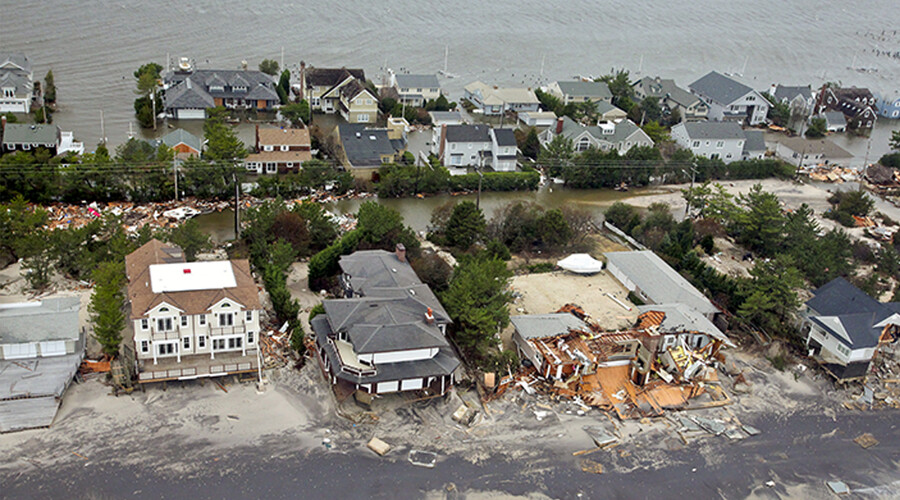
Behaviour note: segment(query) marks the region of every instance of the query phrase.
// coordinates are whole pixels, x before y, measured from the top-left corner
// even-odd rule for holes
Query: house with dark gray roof
[[[466,174],[468,167],[481,167],[491,165],[492,138],[489,125],[480,124],[462,124],[460,125],[443,125],[441,129],[439,157],[443,166],[447,168],[452,175]]]
[[[814,97],[810,86],[796,86],[772,85],[768,92],[777,102],[787,105],[790,109],[792,115],[805,117],[809,116],[813,109],[814,103]]]
[[[504,128],[490,128],[491,146],[491,165],[494,171],[515,171],[517,160],[517,144],[513,130]]]
[[[641,100],[647,97],[656,97],[664,112],[671,113],[677,111],[683,120],[688,121],[706,120],[709,112],[707,104],[699,97],[676,85],[675,81],[671,79],[664,79],[657,77],[645,77],[638,80],[632,85],[637,99]]]
[[[588,102],[599,102],[601,101],[609,103],[612,99],[612,95],[607,84],[603,82],[577,80],[575,81],[560,81],[552,82],[548,87],[549,93],[560,99],[564,104]]]
[[[694,155],[714,159],[720,159],[727,164],[743,158],[744,151],[747,138],[744,131],[736,122],[727,121],[709,122],[682,122],[672,127],[671,136],[680,147],[690,150]]]
[[[0,113],[16,113],[25,114],[30,112],[34,97],[33,72],[31,64],[27,57],[21,53],[0,53]]]
[[[208,108],[220,106],[230,109],[267,111],[272,109],[281,102],[275,89],[276,85],[272,77],[259,71],[245,70],[179,70],[169,72],[164,75],[164,87],[163,108],[168,115],[176,119],[204,119]]]
[[[816,97],[815,112],[820,113],[827,111],[838,111],[844,114],[849,129],[870,129],[874,127],[878,117],[875,98],[871,91],[865,88],[852,87],[848,88],[837,88],[823,85]]]
[[[803,330],[806,335],[806,343],[810,356],[817,360],[830,375],[839,380],[845,381],[865,377],[872,359],[880,347],[896,342],[900,328],[900,302],[881,303],[870,297],[841,276],[812,292],[814,296],[805,303]]]
[[[770,104],[759,92],[731,78],[714,71],[712,71],[689,85],[689,90],[705,101],[709,108],[708,119],[718,121],[734,121],[754,125],[765,123]]]
[[[459,359],[445,337],[446,327],[451,321],[447,313],[427,286],[420,281],[407,261],[404,247],[399,245],[394,253],[378,250],[359,251],[341,258],[341,282],[346,298],[323,300],[324,313],[314,317],[310,323],[315,334],[319,362],[331,384],[345,390],[377,394],[411,391],[421,391],[443,395],[452,387]]]
[[[826,111],[815,116],[818,119],[824,119],[826,124],[826,130],[830,132],[845,132],[847,127],[847,122],[844,114],[839,111]]]
[[[203,149],[203,142],[201,139],[187,131],[179,128],[163,136],[156,141],[157,146],[160,142],[175,151],[177,157],[183,159],[192,156],[199,157]]]
[[[405,151],[405,142],[401,139],[390,140],[388,129],[367,128],[364,124],[342,124],[335,128],[335,135],[340,145],[343,165],[355,175],[361,178],[370,176],[375,171],[384,164],[395,162]]]
[[[622,120],[618,122],[600,122],[596,125],[587,126],[576,122],[569,117],[565,116],[559,118],[556,125],[545,130],[539,134],[539,139],[544,146],[550,143],[555,137],[560,135],[572,141],[575,150],[579,152],[594,148],[604,151],[617,150],[620,154],[624,154],[633,147],[640,147],[653,146],[654,142],[644,131],[630,120]]]
[[[4,117],[2,131],[2,153],[9,153],[19,151],[32,152],[40,148],[46,149],[54,156],[58,153],[61,137],[61,132],[58,126],[46,124],[7,123]]]
[[[409,106],[420,107],[424,106],[426,102],[437,99],[441,94],[441,87],[435,74],[395,74],[391,73],[391,86],[395,89],[398,94],[400,102]]]
[[[742,155],[742,160],[763,159],[767,152],[767,147],[765,141],[765,133],[761,130],[745,130],[744,134],[746,138]]]
[[[84,356],[85,336],[79,325],[80,298],[76,297],[56,297],[33,302],[12,303],[0,305],[0,433],[48,426],[52,424],[64,393],[76,374]]]
[[[347,68],[320,68],[309,66],[301,62],[299,90],[301,98],[308,101],[312,110],[319,111],[329,114],[340,112],[341,88],[355,81],[365,84],[366,78],[363,69]]]

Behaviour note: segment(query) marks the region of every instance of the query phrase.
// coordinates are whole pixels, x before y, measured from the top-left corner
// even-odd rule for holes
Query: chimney
[[[397,243],[395,251],[395,254],[400,262],[407,262],[406,255],[406,251],[405,246],[401,243]]]
[[[432,308],[428,307],[426,312],[425,315],[425,322],[430,325],[435,323],[434,322],[434,317]]]
[[[563,118],[559,117],[557,120],[556,128],[556,132],[554,132],[558,135],[562,133],[563,129]]]

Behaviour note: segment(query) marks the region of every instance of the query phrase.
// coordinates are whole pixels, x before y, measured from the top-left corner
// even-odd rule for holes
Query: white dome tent
[[[563,269],[574,273],[587,275],[600,272],[603,268],[603,263],[593,258],[588,254],[580,253],[582,254],[573,254],[557,262],[557,266]]]

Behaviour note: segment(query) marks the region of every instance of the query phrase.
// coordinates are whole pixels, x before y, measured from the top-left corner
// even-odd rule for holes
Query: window
[[[157,318],[157,331],[165,332],[173,330],[173,325],[172,318]]]
[[[720,157],[719,153],[713,153],[710,155],[710,159],[718,159]]]
[[[205,348],[206,346],[206,338],[204,335],[200,335],[197,340],[198,348]]]
[[[181,321],[180,320],[181,327],[187,327],[188,325],[188,317],[183,315],[183,316],[180,317]]]
[[[748,96],[747,99],[749,101],[755,101],[755,96]]]
[[[141,352],[144,353],[148,353],[149,351],[149,342],[146,340],[141,340]]]
[[[360,105],[362,105],[363,101],[362,99],[358,98],[355,100],[355,104]]]
[[[312,107],[313,106],[319,106],[320,104],[320,98],[318,97],[313,97],[311,100]]]
[[[724,141],[717,141],[716,146],[716,147],[720,149],[724,147]]]
[[[145,318],[143,319],[141,319],[141,330],[148,330],[149,328],[149,320]]]
[[[366,105],[370,105],[374,102],[370,99],[366,99],[365,102]]]
[[[361,123],[364,123],[369,122],[369,114],[358,114],[357,117],[357,121]]]
[[[224,350],[225,348],[225,339],[213,339],[213,350],[216,351]]]
[[[232,337],[227,339],[228,341],[228,348],[231,349],[238,349],[242,347],[242,338],[238,337]]]
[[[263,147],[263,151],[269,152],[273,151],[274,147],[271,145],[264,145]]]
[[[200,316],[199,314],[199,325],[204,326],[206,325],[206,316],[205,314],[201,314]]]
[[[289,151],[289,146],[287,145],[281,145],[280,147],[280,151],[284,152]]]
[[[177,348],[175,343],[163,343],[158,345],[158,355],[164,356],[165,355],[170,355],[175,353]]]
[[[249,344],[253,344],[254,342],[254,332],[250,331],[248,331],[247,334],[247,343]]]
[[[23,144],[22,147],[23,150],[30,150],[31,148],[32,147],[28,144]]]
[[[472,143],[468,143],[468,148],[471,149],[472,149],[474,145]]]
[[[190,339],[191,341],[190,337],[183,337],[183,349],[186,351],[190,349],[190,343],[191,345]]]
[[[455,150],[456,149],[456,145],[455,143],[451,143],[450,148],[451,150]]]
[[[286,165],[287,168],[293,168],[294,164],[293,162],[287,162]]]
[[[277,167],[275,162],[267,162],[266,165],[266,172],[269,173],[274,173],[277,171]]]
[[[218,321],[219,326],[233,326],[233,313],[220,313]]]
[[[590,139],[587,137],[582,137],[578,142],[576,146],[576,150],[579,151],[585,151],[589,149],[590,147]]]
[[[247,310],[245,316],[247,322],[252,321],[253,317],[253,313],[252,310]]]
[[[695,140],[694,142],[693,140],[692,147],[696,148],[699,147],[700,147],[700,142],[699,140]]]

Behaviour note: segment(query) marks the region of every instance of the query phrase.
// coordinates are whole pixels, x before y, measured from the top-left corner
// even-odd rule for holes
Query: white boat
[[[179,220],[185,220],[201,214],[201,211],[198,210],[191,207],[180,207],[174,209],[168,210],[162,213],[163,216],[167,218]]]
[[[448,72],[447,68],[448,58],[448,46],[445,46],[445,56],[444,67],[443,69],[438,71],[439,74],[447,78],[455,78],[458,76],[454,74],[449,72]]]

